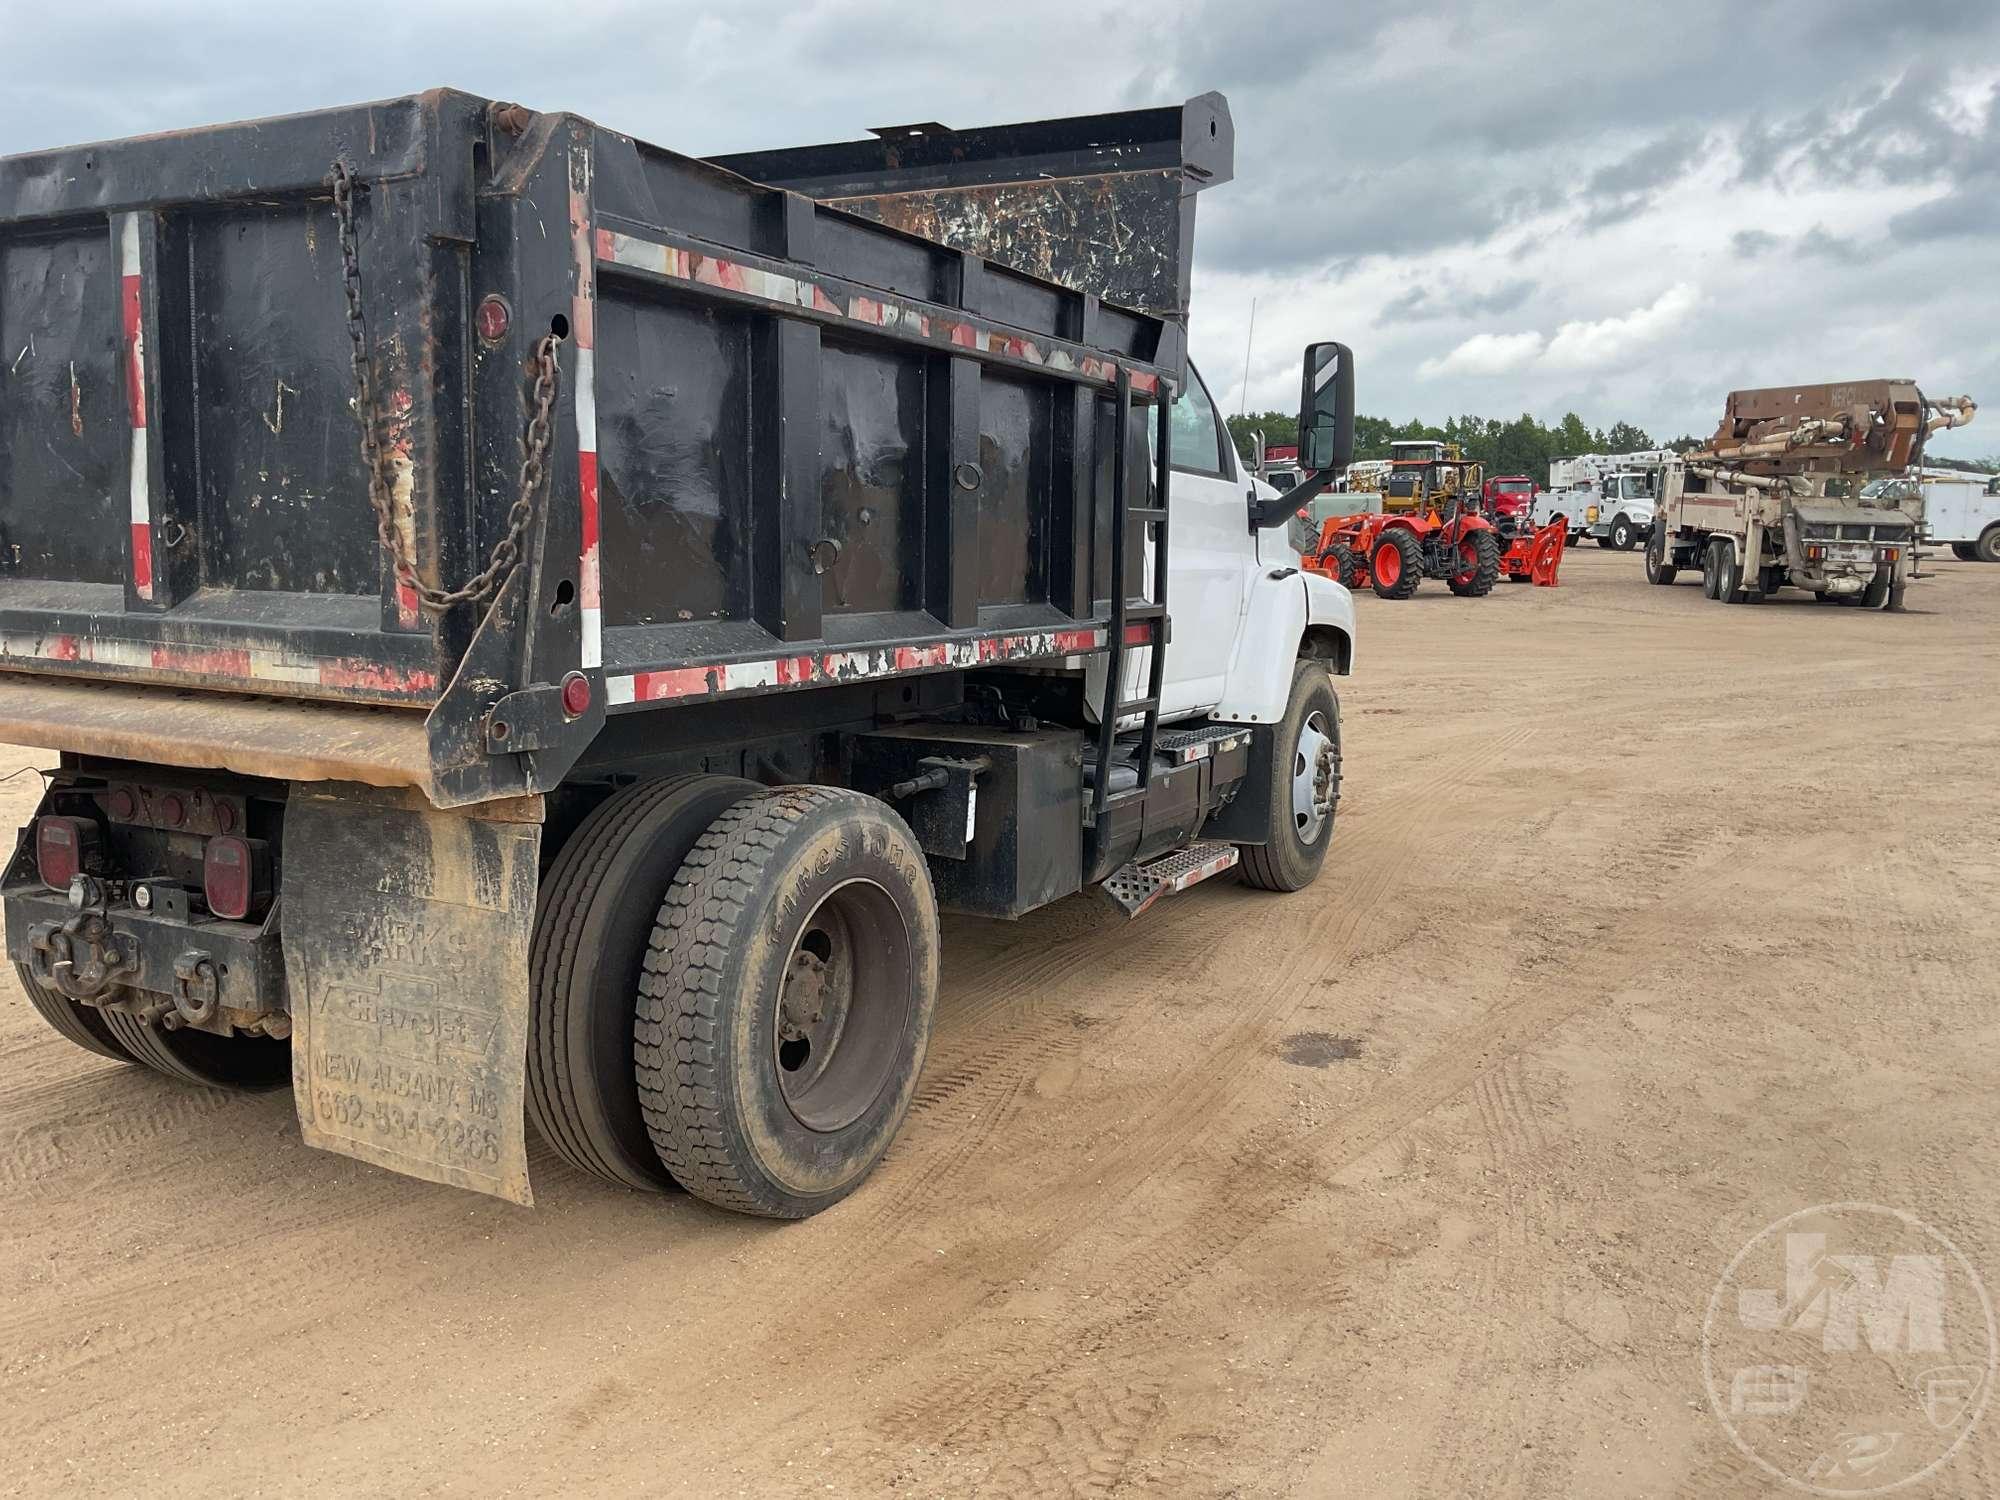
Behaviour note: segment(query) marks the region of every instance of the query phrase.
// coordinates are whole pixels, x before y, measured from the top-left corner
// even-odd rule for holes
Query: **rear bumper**
[[[73,977],[90,940],[57,941],[62,929],[76,915],[66,897],[36,885],[15,884],[6,890],[4,900],[7,957],[31,970],[44,985],[84,1002],[115,1000],[134,988],[168,996],[190,989],[211,992],[221,1010],[211,1028],[227,1034],[230,1019],[241,1025],[286,1008],[283,961],[275,922],[255,923],[192,919],[142,911],[125,903],[104,912],[110,935],[97,940],[99,948],[115,951],[121,961],[109,983],[97,987],[79,986]],[[67,974],[54,972],[51,966],[72,953],[77,961]]]
[[[0,742],[148,764],[222,770],[279,780],[356,782],[377,787],[409,787],[432,793],[432,759],[424,714],[412,710],[315,703],[0,673]]]

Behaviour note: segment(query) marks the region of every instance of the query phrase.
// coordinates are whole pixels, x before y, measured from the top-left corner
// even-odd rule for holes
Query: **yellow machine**
[[[1447,511],[1458,498],[1476,507],[1484,478],[1481,464],[1466,461],[1459,445],[1435,440],[1403,440],[1391,444],[1391,468],[1383,486],[1382,509],[1389,513],[1411,513],[1428,510]]]

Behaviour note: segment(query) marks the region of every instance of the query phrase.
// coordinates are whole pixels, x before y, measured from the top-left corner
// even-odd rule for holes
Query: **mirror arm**
[[[1302,508],[1320,495],[1336,477],[1333,470],[1309,470],[1304,472],[1299,484],[1277,496],[1260,502],[1250,507],[1250,528],[1253,532],[1285,524]]]

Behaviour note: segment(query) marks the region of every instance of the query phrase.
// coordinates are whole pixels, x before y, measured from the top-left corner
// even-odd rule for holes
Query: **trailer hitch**
[[[120,985],[138,968],[138,955],[130,940],[121,937],[110,927],[104,883],[87,874],[78,874],[70,883],[69,900],[73,915],[62,921],[38,923],[29,931],[30,969],[36,980],[79,1002],[90,1002]]]

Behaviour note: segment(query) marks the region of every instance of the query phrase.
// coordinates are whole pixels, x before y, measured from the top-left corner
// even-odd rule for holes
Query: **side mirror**
[[[1307,469],[1338,472],[1352,462],[1355,429],[1353,356],[1346,345],[1329,341],[1310,344],[1304,352],[1299,423],[1301,461]]]
[[[1299,483],[1281,497],[1251,505],[1250,523],[1253,530],[1280,525],[1320,493],[1353,461],[1355,421],[1353,355],[1346,345],[1329,341],[1308,345],[1304,352],[1299,423]]]

